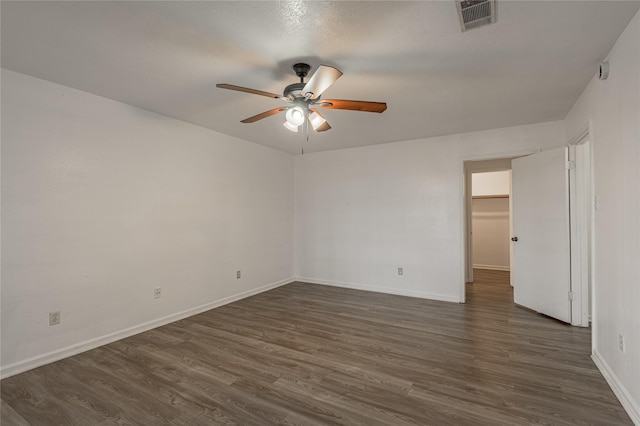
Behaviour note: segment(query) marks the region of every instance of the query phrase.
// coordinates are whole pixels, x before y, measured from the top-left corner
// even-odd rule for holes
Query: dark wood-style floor
[[[519,425],[540,424],[563,425],[623,425],[632,423],[590,359],[590,330],[571,327],[514,306],[507,273],[477,270],[475,284],[468,284],[466,305],[441,302],[300,283],[291,284],[1,381],[2,425],[85,425],[119,424],[156,425],[165,424],[188,425],[234,424],[245,425],[328,425]]]

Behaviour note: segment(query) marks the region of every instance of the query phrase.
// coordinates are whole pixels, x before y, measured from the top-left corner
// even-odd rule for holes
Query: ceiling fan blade
[[[310,78],[309,80],[303,88],[301,94],[311,99],[316,99],[343,74],[340,70],[330,66],[320,65],[314,74]]]
[[[309,116],[309,120],[312,126],[316,132],[321,132],[326,131],[331,129],[331,127],[324,117],[321,115],[317,109],[311,108],[312,113],[317,114],[318,118],[313,117],[313,114]]]
[[[323,100],[317,104],[323,108],[332,109],[354,110],[355,111],[372,112],[381,113],[387,109],[386,103],[382,102],[359,101],[355,100]]]
[[[287,107],[278,107],[280,108],[275,108],[245,119],[240,121],[243,123],[252,123],[276,114],[280,112],[284,111],[288,109]]]
[[[227,84],[216,84],[216,87],[231,90],[237,91],[264,96],[277,99],[281,98],[283,96],[272,93],[244,87]]]

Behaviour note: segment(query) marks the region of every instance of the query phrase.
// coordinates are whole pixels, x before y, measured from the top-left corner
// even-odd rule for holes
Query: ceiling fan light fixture
[[[300,82],[291,84],[285,87],[282,96],[274,93],[223,83],[215,84],[219,88],[236,91],[273,98],[288,102],[289,106],[281,106],[244,119],[240,123],[253,123],[285,111],[286,120],[284,126],[287,130],[297,133],[302,131],[308,135],[310,124],[316,132],[324,132],[332,128],[316,108],[320,107],[337,110],[346,110],[381,113],[386,110],[387,106],[385,102],[375,102],[352,100],[321,100],[322,93],[342,76],[342,72],[336,68],[321,64],[305,84],[304,80],[310,69],[310,65],[303,63],[298,63],[293,66],[294,73],[300,78]],[[496,1],[494,0],[464,0],[469,2],[482,1]]]
[[[316,130],[325,123],[328,121],[325,119],[317,113],[316,112],[312,112],[309,116],[309,120],[314,130]]]
[[[285,121],[283,125],[284,125],[285,128],[293,132],[298,132],[299,126],[294,125],[289,122],[290,121]]]
[[[305,114],[301,107],[295,107],[288,110],[286,114],[286,119],[288,123],[296,127],[303,124],[305,118]]]

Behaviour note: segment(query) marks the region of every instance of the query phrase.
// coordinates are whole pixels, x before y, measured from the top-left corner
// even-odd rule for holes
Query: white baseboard
[[[98,347],[119,340],[189,317],[254,295],[294,282],[294,277],[284,280],[269,284],[231,296],[207,303],[173,314],[157,319],[72,345],[64,348],[43,354],[21,361],[0,368],[0,378],[2,379],[51,363]]]
[[[624,386],[619,380],[602,356],[596,349],[592,355],[592,359],[602,374],[621,404],[628,414],[635,425],[640,426],[640,407],[637,402],[633,400],[632,396],[628,392]]]
[[[505,271],[510,271],[510,267],[508,266],[489,265],[479,264],[473,264],[473,268],[478,269],[496,270]]]
[[[460,297],[439,294],[392,288],[367,285],[361,284],[341,282],[305,277],[297,277],[296,281],[307,283],[316,284],[353,289],[367,291],[390,294],[413,297],[434,300],[457,303],[461,303]]]

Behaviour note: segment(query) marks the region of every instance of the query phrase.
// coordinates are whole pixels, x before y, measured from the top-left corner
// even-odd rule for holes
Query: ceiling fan
[[[319,112],[317,107],[329,109],[337,109],[381,113],[386,110],[387,106],[385,102],[375,102],[351,100],[321,100],[322,93],[334,83],[344,73],[333,67],[321,64],[305,84],[304,80],[311,67],[305,63],[297,63],[292,67],[296,75],[300,78],[300,82],[291,84],[285,87],[283,95],[227,84],[217,84],[216,87],[264,96],[288,102],[290,105],[272,109],[242,120],[241,123],[252,123],[267,117],[286,111],[286,119],[284,126],[295,133],[307,120],[316,132],[322,132],[332,128],[327,121]]]

